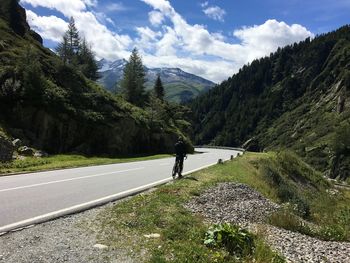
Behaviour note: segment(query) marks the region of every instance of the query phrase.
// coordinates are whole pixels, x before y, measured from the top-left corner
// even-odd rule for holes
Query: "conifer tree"
[[[123,78],[121,82],[121,85],[125,99],[131,103],[139,106],[143,106],[145,102],[145,89],[144,85],[145,81],[145,74],[144,67],[142,63],[142,60],[136,48],[134,48],[130,56],[129,60],[124,69],[124,73]]]
[[[80,45],[80,38],[79,33],[75,25],[75,21],[73,17],[72,16],[68,25],[68,29],[65,33],[61,42],[56,49],[56,51],[61,58],[64,62],[66,64],[73,64],[73,65],[77,64],[77,55],[79,51]]]
[[[67,40],[66,36],[63,36],[62,42],[57,45],[56,51],[59,56],[62,60],[64,64],[67,64],[69,60],[69,55],[70,53],[68,43],[68,38]]]
[[[77,54],[79,52],[80,44],[80,38],[79,33],[76,27],[74,18],[72,16],[68,25],[68,29],[65,35],[66,36],[68,40],[68,44],[73,54]]]
[[[154,90],[156,97],[162,101],[164,100],[164,89],[160,76],[160,74],[158,74],[157,78],[155,83]]]
[[[98,69],[99,69],[97,61],[96,61],[94,53],[85,38],[82,39],[79,49],[78,58],[78,62],[79,68],[84,75],[88,78],[95,81],[99,78]]]
[[[68,29],[65,33],[63,37],[62,42],[57,46],[56,51],[59,56],[60,56],[64,63],[73,66],[79,70],[88,78],[95,81],[99,78],[98,69],[98,64],[95,58],[95,55],[92,50],[85,38],[81,39],[79,32],[76,28],[74,18],[72,17],[69,22]]]

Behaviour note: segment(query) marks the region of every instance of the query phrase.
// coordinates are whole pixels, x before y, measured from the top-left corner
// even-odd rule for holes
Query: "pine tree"
[[[69,22],[68,29],[65,33],[63,37],[62,42],[57,46],[56,51],[59,56],[60,56],[64,63],[73,66],[79,70],[88,78],[95,81],[99,78],[98,69],[98,64],[95,58],[95,55],[92,50],[85,38],[81,39],[79,32],[76,28],[74,18],[72,17]]]
[[[69,60],[70,54],[70,52],[68,44],[68,40],[65,35],[64,37],[63,35],[63,39],[61,43],[59,43],[56,49],[56,51],[59,56],[63,61],[64,64],[67,64]]]
[[[98,69],[99,69],[98,64],[95,58],[95,56],[91,48],[85,38],[82,39],[79,49],[78,58],[78,66],[81,72],[88,78],[95,81],[99,78]]]
[[[79,33],[75,25],[75,21],[73,17],[71,17],[68,27],[68,29],[65,33],[61,42],[56,49],[56,51],[61,58],[64,62],[66,64],[71,64],[76,65],[77,63],[77,54],[78,54],[81,43]]]
[[[142,60],[136,48],[134,48],[127,64],[124,69],[124,75],[121,84],[125,99],[131,103],[139,106],[143,106],[145,101],[145,89],[144,85],[145,81],[145,76],[144,67],[142,63]]]
[[[154,90],[156,97],[162,101],[164,100],[164,89],[159,73],[158,75],[155,83]]]
[[[74,18],[72,17],[71,16],[70,21],[68,27],[68,29],[65,35],[66,36],[68,40],[68,44],[73,54],[77,54],[79,52],[80,44],[81,43],[79,33],[76,27]]]

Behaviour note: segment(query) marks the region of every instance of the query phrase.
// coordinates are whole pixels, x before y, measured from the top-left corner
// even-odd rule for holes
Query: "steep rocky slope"
[[[50,153],[75,152],[90,154],[124,154],[154,152],[167,152],[172,151],[173,143],[181,132],[178,128],[177,119],[170,117],[167,123],[163,122],[155,125],[147,112],[111,95],[95,83],[90,81],[74,68],[63,64],[53,52],[42,46],[40,37],[30,29],[27,23],[24,9],[20,7],[17,0],[4,0],[0,4],[0,127],[4,128],[9,137],[19,138],[26,144],[46,151]]]
[[[350,165],[349,151],[350,145],[344,134],[349,134],[350,106],[350,26],[344,26],[336,31],[280,49],[277,52],[243,67],[239,72],[208,93],[200,97],[191,104],[194,112],[195,136],[195,143],[237,146],[248,142],[244,146],[252,150],[263,150],[283,148],[291,148],[313,165],[324,171],[328,170],[332,177],[339,176],[343,178],[349,177]]]

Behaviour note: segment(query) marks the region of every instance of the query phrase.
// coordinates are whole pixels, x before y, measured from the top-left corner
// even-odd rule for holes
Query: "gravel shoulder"
[[[184,206],[193,212],[201,214],[209,223],[217,223],[228,222],[240,225],[249,229],[263,234],[268,244],[276,251],[285,257],[290,262],[350,262],[350,242],[331,242],[323,241],[297,233],[274,227],[264,223],[267,216],[278,209],[278,205],[265,198],[261,194],[244,184],[230,183],[222,183],[204,192],[199,196],[194,198]],[[109,248],[99,243],[98,238],[101,232],[100,217],[104,215],[108,216],[108,210],[122,200],[107,205],[38,225],[30,228],[0,236],[0,263],[23,263],[70,262],[77,263],[83,262],[90,263],[112,262],[131,263],[141,261],[132,256],[132,251],[113,248]]]
[[[97,238],[99,231],[97,220],[99,215],[106,209],[116,204],[112,203],[105,206],[93,209],[77,214],[68,216],[34,226],[30,228],[0,236],[0,262],[9,263],[43,263],[62,262],[79,263],[83,262],[90,263],[114,262],[129,263],[134,262],[128,255],[128,251],[110,249],[102,244],[99,244]]]
[[[328,262],[341,263],[350,262],[350,242],[332,242],[319,240],[308,236],[278,228],[272,226],[264,223],[267,216],[278,208],[279,206],[263,197],[262,195],[248,186],[243,184],[229,183],[223,183],[206,191],[198,197],[189,202],[186,207],[195,213],[199,213],[212,223],[218,223],[227,222],[240,225],[256,232],[263,233],[268,244],[276,251],[285,257],[288,262]]]

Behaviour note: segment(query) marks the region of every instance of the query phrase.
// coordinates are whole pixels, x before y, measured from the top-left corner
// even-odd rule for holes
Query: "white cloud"
[[[139,37],[136,41],[136,46],[144,50],[148,50],[151,51],[155,48],[158,37],[162,36],[161,32],[156,32],[152,30],[148,27],[137,27],[136,30],[139,36]]]
[[[108,21],[109,17],[90,12],[88,6],[96,2],[92,0],[21,0],[33,6],[40,6],[56,10],[62,13],[68,20],[70,16],[74,17],[78,29],[92,45],[93,49],[99,58],[105,58],[111,60],[119,58],[128,58],[131,50],[134,46],[138,47],[143,56],[145,64],[149,67],[179,67],[191,73],[219,82],[234,74],[241,67],[252,60],[269,54],[280,47],[300,41],[314,35],[301,25],[290,25],[274,20],[267,20],[264,24],[241,28],[233,31],[233,35],[238,39],[238,43],[229,42],[221,32],[209,32],[204,25],[190,24],[179,14],[175,10],[167,0],[140,0],[154,8],[149,14],[151,28],[143,25],[134,28],[138,36],[133,39],[128,35],[119,34],[108,29],[103,21]],[[27,11],[30,24],[45,38],[58,42],[66,28],[66,22],[57,17],[41,17],[31,11]],[[115,27],[119,28],[116,20]]]
[[[208,6],[210,4],[208,3],[210,2],[206,1],[204,2],[203,2],[200,4],[202,8],[204,8]]]
[[[166,27],[166,32],[163,36],[161,40],[157,41],[156,46],[157,48],[156,55],[161,57],[164,56],[176,56],[177,50],[179,50],[178,44],[180,43],[180,42],[175,31],[170,27]],[[169,65],[170,64],[169,62],[171,61],[168,61]]]
[[[86,9],[86,5],[84,1],[80,0],[29,0],[21,0],[21,3],[29,4],[33,6],[34,7],[39,7],[37,6],[45,7],[50,9],[54,9],[70,17],[71,16],[78,12],[82,11]]]
[[[223,22],[224,21],[224,17],[226,13],[227,12],[223,9],[217,6],[211,6],[204,9],[203,10],[203,11],[208,17],[213,19],[219,21]]]
[[[289,26],[283,22],[279,22],[275,20],[268,20],[263,25],[243,28],[235,31],[234,35],[241,40],[241,43],[236,44],[225,42],[225,39],[216,33],[210,33],[203,25],[190,25],[175,11],[168,1],[164,0],[141,0],[162,13],[171,20],[173,27],[167,27],[167,32],[159,42],[157,46],[163,49],[156,54],[161,56],[166,56],[166,52],[171,52],[172,58],[177,57],[179,60],[171,59],[173,60],[165,59],[164,61],[170,61],[171,65],[177,61],[184,61],[182,54],[186,54],[187,57],[183,67],[189,68],[189,65],[193,66],[191,73],[199,73],[200,76],[206,77],[218,82],[224,79],[223,75],[227,78],[237,71],[241,67],[245,64],[257,58],[268,55],[279,47],[299,41],[314,35],[305,28],[299,25],[295,25]],[[198,67],[198,61],[202,61],[202,66]],[[217,71],[212,68],[221,67]],[[190,63],[191,58],[196,62]],[[215,63],[211,62],[214,57]],[[220,64],[219,61],[225,61]],[[209,62],[208,55],[211,59]]]
[[[230,62],[222,60],[207,61],[200,59],[196,59],[188,57],[179,57],[176,55],[167,55],[159,56],[158,55],[143,54],[143,60],[146,65],[152,65],[152,67],[175,67],[180,68],[185,71],[214,81],[219,82],[223,80],[232,75],[231,72],[238,71],[239,67],[234,65]],[[229,70],[229,72],[226,71]]]
[[[77,28],[84,35],[88,42],[92,43],[93,49],[99,57],[110,59],[115,58],[123,58],[129,55],[128,50],[133,41],[131,39],[128,35],[121,35],[110,31],[106,26],[99,23],[93,13],[89,12],[81,12],[74,15]]]
[[[149,19],[150,23],[154,26],[158,26],[161,25],[164,20],[164,17],[162,13],[157,11],[152,11],[147,15],[149,15]]]
[[[105,7],[107,11],[111,12],[115,12],[124,11],[128,9],[121,3],[114,3],[106,5],[106,7]]]
[[[80,32],[92,45],[94,51],[99,58],[115,59],[120,58],[125,58],[130,54],[129,50],[133,42],[128,35],[121,35],[111,31],[102,23],[98,21],[97,16],[102,20],[113,22],[105,16],[98,16],[100,14],[87,11],[87,5],[91,5],[95,3],[95,1],[89,0],[38,0],[22,0],[23,3],[29,4],[35,7],[40,6],[56,10],[63,14],[68,19],[73,15],[77,27]],[[67,27],[61,23],[60,30],[58,30],[57,21],[64,21],[57,17],[43,17],[37,16],[34,12],[30,11],[30,23],[35,26],[36,30],[46,38],[56,42],[61,40],[61,38]],[[56,21],[56,23],[49,23],[45,24],[43,21],[49,21]]]
[[[98,2],[98,0],[83,0],[84,3],[88,6],[92,6],[93,7],[97,6]]]
[[[283,22],[279,22],[275,20],[267,20],[264,24],[260,25],[256,25],[251,27],[245,27],[241,29],[234,31],[233,35],[240,39],[242,42],[242,46],[248,51],[247,54],[248,61],[251,61],[252,59],[266,55],[274,51],[279,47],[282,47],[295,42],[298,42],[308,37],[313,37],[314,35],[304,27],[298,24],[294,24],[290,26]]]
[[[66,29],[68,24],[63,20],[57,17],[53,16],[44,17],[36,15],[35,13],[29,10],[27,10],[27,18],[28,22],[33,30],[37,31],[43,38],[58,42],[62,40],[62,36]]]

